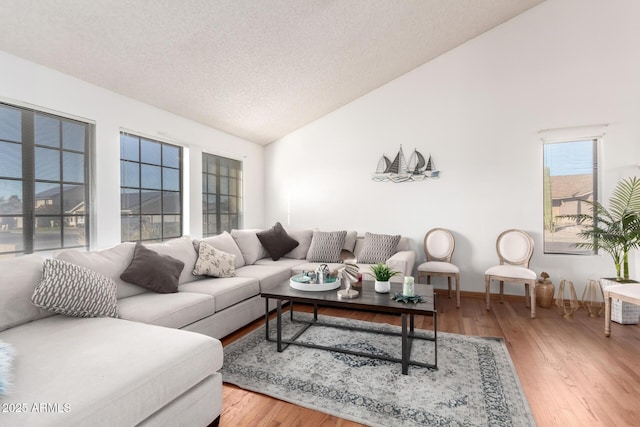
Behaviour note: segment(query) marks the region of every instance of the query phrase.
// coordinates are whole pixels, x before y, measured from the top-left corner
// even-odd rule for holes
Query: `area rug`
[[[265,340],[265,331],[263,326],[224,348],[223,381],[241,387],[305,407],[371,426],[536,426],[533,417],[503,339],[474,337],[438,332],[437,369],[410,366],[408,375],[401,375],[401,364],[387,361],[292,345],[279,354],[276,350],[276,343]],[[319,326],[312,326],[297,340],[370,352],[400,358],[400,337]],[[434,345],[431,341],[413,340],[412,360],[430,363],[434,362]],[[401,331],[397,326],[324,316],[320,316],[320,320],[341,325],[355,325],[388,330]],[[291,323],[288,316],[283,316],[283,338],[291,337],[300,324]],[[296,318],[311,319],[308,313],[296,313]],[[275,338],[275,320],[271,320],[270,332]],[[416,331],[425,336],[433,336],[431,331]]]

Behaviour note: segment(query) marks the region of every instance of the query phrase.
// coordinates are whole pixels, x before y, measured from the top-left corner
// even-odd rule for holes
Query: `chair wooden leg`
[[[459,282],[460,282],[459,274],[456,274],[455,278],[456,282],[455,284],[456,292],[456,307],[459,308],[460,308],[460,286]]]
[[[451,278],[451,276],[447,276],[448,290],[448,298],[451,298],[452,296]]]
[[[535,282],[531,284],[530,289],[530,298],[531,314],[531,318],[534,319],[536,318],[536,286]]]
[[[426,282],[428,285],[431,284],[431,276],[427,274],[426,277]]]
[[[504,303],[504,281],[500,281],[500,303]]]
[[[609,295],[605,295],[605,328],[604,332],[606,337],[609,337],[611,332],[611,298]]]
[[[486,308],[488,312],[490,309],[490,278],[489,276],[485,276],[485,282],[486,302]]]
[[[525,283],[525,303],[526,307],[530,307],[530,288],[528,283]]]

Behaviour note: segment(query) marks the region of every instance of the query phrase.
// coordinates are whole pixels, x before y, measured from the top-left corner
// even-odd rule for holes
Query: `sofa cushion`
[[[297,259],[302,260],[306,259],[307,254],[310,246],[313,234],[313,230],[288,230],[288,234],[299,243],[298,246],[283,256],[287,258]]]
[[[256,233],[257,236],[262,245],[275,262],[299,245],[299,242],[290,236],[285,230],[279,222],[276,222],[272,228]]]
[[[145,244],[145,246],[161,255],[166,255],[184,262],[184,267],[179,278],[179,284],[190,282],[199,279],[191,274],[196,261],[197,255],[193,249],[193,239],[189,236],[186,235],[179,238],[172,239],[161,243],[157,243]]]
[[[137,425],[211,375],[221,368],[223,359],[222,346],[218,340],[199,334],[110,318],[72,318],[64,316],[54,316],[37,322],[33,322],[0,333],[0,339],[9,343],[15,348],[17,355],[14,372],[14,384],[9,402],[34,404],[42,401],[50,405],[57,404],[57,411],[33,411],[0,414],[0,423],[4,426],[132,426]]]
[[[241,252],[236,242],[229,232],[225,231],[218,235],[204,238],[200,240],[194,239],[194,245],[197,255],[199,248],[199,242],[203,241],[219,250],[236,256],[235,261],[235,269],[245,265],[245,261]]]
[[[259,294],[260,290],[258,280],[254,278],[242,277],[230,277],[228,278],[212,278],[193,282],[181,285],[179,289],[181,293],[186,292],[200,293],[213,296],[215,303],[215,311],[218,312],[228,307],[255,296]]]
[[[384,263],[396,252],[397,246],[400,240],[401,236],[397,235],[375,234],[367,232],[365,234],[364,245],[362,250],[357,259],[359,263],[368,264]]]
[[[242,277],[253,278],[259,280],[260,291],[268,290],[289,280],[291,276],[291,269],[286,266],[280,265],[280,261],[275,262],[269,259],[274,264],[270,265],[252,265],[243,267],[237,271],[237,276]]]
[[[158,293],[174,293],[178,291],[179,278],[184,266],[183,262],[168,255],[161,255],[138,242],[135,247],[134,254],[130,264],[120,276],[124,280]]]
[[[245,261],[245,265],[252,265],[259,259],[266,258],[268,254],[260,242],[256,234],[262,230],[258,229],[245,229],[241,230],[237,229],[232,229],[231,234],[239,248]]]
[[[120,318],[133,321],[174,328],[181,328],[208,316],[212,315],[215,311],[215,302],[212,296],[203,294],[179,292],[168,294],[149,292],[127,298],[119,301],[119,310]]]
[[[36,306],[31,302],[31,297],[35,288],[42,278],[42,269],[44,258],[39,255],[32,254],[14,258],[10,258],[0,261],[0,331],[25,323],[54,315],[54,313]]]
[[[201,241],[199,245],[199,255],[194,267],[192,274],[198,276],[227,277],[231,277],[235,276],[235,255],[224,252],[215,248],[204,241]]]
[[[102,250],[89,252],[72,249],[63,250],[56,255],[56,259],[62,260],[88,268],[110,278],[116,283],[118,291],[118,298],[122,298],[146,292],[144,288],[125,281],[120,278],[121,273],[125,270],[132,260],[135,247],[135,243],[129,242],[125,242],[110,248]]]
[[[306,259],[311,262],[339,262],[341,249],[342,251],[347,233],[347,231],[339,231],[325,232],[314,230],[310,247]]]
[[[64,315],[76,317],[99,317],[103,316],[118,317],[117,298],[117,290],[116,285],[111,279],[89,269],[58,259],[45,259],[43,267],[43,278],[36,288],[32,296],[32,302],[37,306]]]

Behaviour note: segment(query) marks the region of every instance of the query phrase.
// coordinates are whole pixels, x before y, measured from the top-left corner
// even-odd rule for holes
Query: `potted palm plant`
[[[375,279],[375,291],[379,293],[388,293],[390,290],[390,279],[394,276],[400,274],[400,272],[394,270],[387,265],[383,263],[378,263],[370,267],[372,273]]]
[[[568,215],[562,216],[574,220],[582,227],[579,234],[584,240],[573,245],[578,247],[597,251],[601,249],[609,253],[613,259],[616,270],[616,282],[630,281],[629,276],[628,255],[630,250],[640,246],[640,179],[636,177],[631,177],[619,181],[610,200],[609,209],[598,202],[584,202],[591,206],[591,213]]]

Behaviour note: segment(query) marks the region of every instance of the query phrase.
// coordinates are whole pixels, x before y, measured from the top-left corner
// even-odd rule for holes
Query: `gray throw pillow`
[[[368,264],[385,263],[391,256],[395,254],[397,247],[401,237],[400,235],[372,234],[367,232],[365,235],[363,248],[358,257],[358,262],[364,264]]]
[[[298,241],[289,236],[283,227],[278,221],[272,228],[256,233],[256,234],[262,245],[267,251],[273,260],[276,261],[299,245]]]
[[[121,279],[153,291],[160,293],[173,293],[178,292],[178,287],[180,275],[184,267],[184,262],[176,259],[168,255],[161,255],[138,242],[135,247],[133,258],[130,264],[121,275]]]
[[[345,231],[338,231],[328,232],[314,231],[310,247],[306,259],[310,262],[314,262],[335,263],[340,262],[340,256],[345,240],[347,232]]]
[[[43,265],[43,279],[37,286],[32,296],[32,302],[37,306],[64,315],[76,317],[118,317],[117,300],[117,288],[114,281],[92,270],[57,259],[45,259]]]

